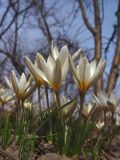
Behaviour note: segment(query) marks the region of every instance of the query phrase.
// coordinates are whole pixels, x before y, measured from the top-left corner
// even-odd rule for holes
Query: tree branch
[[[120,0],[119,0],[118,9],[116,14],[117,18],[117,34],[116,34],[117,36],[116,49],[114,58],[112,64],[110,72],[108,79],[107,88],[106,86],[106,91],[109,95],[110,93],[115,87],[117,80],[119,76],[119,72],[120,58]]]
[[[84,0],[78,0],[80,8],[81,8],[82,17],[86,26],[91,32],[93,34],[97,33],[96,32],[96,29],[93,27],[92,26],[89,22],[86,14],[85,7],[83,1]]]

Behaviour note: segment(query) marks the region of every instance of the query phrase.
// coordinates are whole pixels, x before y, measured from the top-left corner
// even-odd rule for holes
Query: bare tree
[[[88,20],[86,11],[84,3],[84,1],[80,0],[78,0],[82,15],[84,22],[89,31],[92,33],[94,40],[94,56],[98,62],[100,60],[101,56],[102,52],[101,54],[102,48],[102,40],[101,33],[102,35],[101,30],[102,30],[101,27],[101,22],[100,11],[99,0],[94,0],[92,1],[94,10],[94,19],[95,27],[90,24],[89,20]],[[96,84],[95,88],[95,92],[98,92],[96,91],[102,89],[103,85],[102,84],[102,77]]]
[[[116,13],[117,19],[117,25],[116,27],[118,28],[115,28],[116,32],[116,38],[117,36],[116,45],[115,53],[114,55],[112,64],[109,76],[108,77],[107,86],[106,90],[109,95],[112,89],[113,90],[115,88],[117,81],[117,80],[119,76],[119,72],[120,58],[120,0],[119,0],[118,9]]]

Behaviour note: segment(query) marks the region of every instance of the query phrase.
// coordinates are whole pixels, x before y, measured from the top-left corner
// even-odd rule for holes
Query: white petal
[[[11,78],[12,85],[15,92],[18,97],[19,95],[19,87],[17,78],[14,71],[12,71]]]
[[[90,65],[91,64],[87,63],[85,69],[84,81],[86,85],[87,83],[87,86],[90,82],[90,68],[91,70]]]
[[[51,76],[52,72],[54,63],[53,61],[53,58],[49,55],[47,63],[46,62],[44,58],[42,57],[43,56],[38,53],[37,55],[37,59],[36,57],[39,66],[38,66],[44,73],[49,81],[51,81],[51,80],[52,74]]]
[[[25,57],[25,61],[32,75],[32,74],[35,80],[39,79],[39,80],[42,80],[41,74],[42,74],[41,72],[43,71],[40,71],[40,73],[39,72],[40,69],[36,67],[31,61],[29,58]],[[40,73],[41,73],[41,74]]]
[[[97,104],[101,105],[101,101],[98,99],[99,98],[95,96],[97,95],[93,95],[93,97],[95,101],[96,103],[97,101]]]
[[[80,62],[78,66],[78,71],[79,73],[78,72],[80,82],[83,83],[84,82],[85,74],[86,66],[87,62],[87,58],[84,57],[80,59]]]
[[[27,80],[26,82],[26,77],[24,73],[23,72],[20,78],[19,84],[19,88],[20,92],[24,92],[26,86]]]
[[[76,69],[72,59],[70,55],[69,57],[69,61],[70,67],[76,79],[78,80],[77,70]]]
[[[39,53],[37,53],[36,59],[38,68],[39,68],[44,72],[46,72],[47,68],[47,65],[45,60],[41,54]]]
[[[59,55],[59,57],[58,57],[61,63],[61,65],[64,65],[65,60],[67,59],[69,55],[69,51],[67,47],[68,46],[65,46],[61,48]]]
[[[66,104],[65,105],[62,110],[61,110],[63,114],[65,117],[68,116],[73,113],[77,105],[77,99],[72,100],[71,102],[69,102]]]
[[[90,77],[92,77],[95,73],[97,65],[97,64],[96,60],[93,60],[90,64]]]
[[[11,83],[9,79],[5,76],[5,79],[8,86],[12,91],[13,89],[13,88]]]
[[[61,64],[62,68],[62,82],[64,80],[67,75],[69,68],[69,63],[68,58],[67,58],[63,66]]]
[[[51,55],[49,55],[47,60],[47,64],[49,68],[50,71],[54,71],[53,70],[55,64],[55,61]]]
[[[86,66],[85,77],[85,81],[88,85],[88,87],[91,87],[89,86],[93,84],[92,83],[94,80],[94,78],[96,74],[96,67],[97,63],[96,60],[93,61],[89,64],[88,62]]]
[[[57,59],[53,70],[52,79],[52,83],[57,84],[55,85],[59,85],[61,82],[61,75],[62,77],[61,72],[61,64],[59,59]]]
[[[91,85],[98,80],[99,80],[100,76],[101,77],[104,70],[105,69],[106,61],[104,61],[101,65],[101,61],[100,61],[96,69],[95,74],[91,77],[90,81],[90,85]]]
[[[107,101],[109,101],[109,98],[105,92],[101,91],[97,93],[97,96],[100,102],[103,106],[107,106]]]
[[[52,41],[51,50],[52,55],[55,60],[59,57],[59,52],[57,47]]]
[[[48,83],[49,83],[49,82],[45,74],[44,75],[44,71],[43,73],[39,68],[36,68],[36,74],[41,78]]]
[[[82,49],[80,49],[72,55],[73,62],[75,60],[77,60],[80,55],[82,51]]]
[[[110,102],[114,104],[115,106],[117,102],[117,96],[114,89],[113,91],[112,89],[110,96]]]

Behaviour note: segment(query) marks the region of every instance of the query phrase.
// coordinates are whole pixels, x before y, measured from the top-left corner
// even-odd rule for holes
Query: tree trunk
[[[117,80],[119,76],[119,72],[120,58],[120,0],[119,1],[118,9],[116,14],[117,18],[117,40],[116,45],[115,56],[114,56],[110,72],[108,79],[106,90],[106,91],[109,95],[111,91],[115,88],[117,81]]]

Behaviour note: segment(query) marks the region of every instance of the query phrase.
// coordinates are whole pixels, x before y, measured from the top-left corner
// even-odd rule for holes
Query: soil
[[[30,154],[28,160],[85,160],[81,157],[82,158],[70,158],[57,154],[54,146],[50,144],[40,144],[40,145],[39,149],[38,147],[35,154]],[[99,160],[120,160],[120,135],[116,136],[113,140],[109,149],[105,151],[101,149],[100,157]],[[14,143],[12,143],[12,145],[5,151],[2,150],[1,145],[0,148],[0,160],[20,160],[18,150]],[[93,159],[88,159],[91,160]]]

